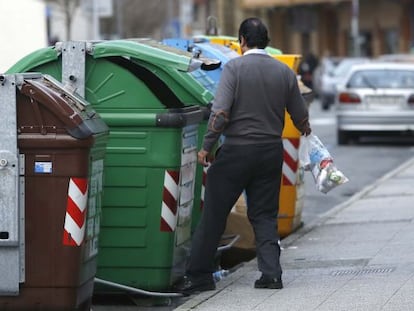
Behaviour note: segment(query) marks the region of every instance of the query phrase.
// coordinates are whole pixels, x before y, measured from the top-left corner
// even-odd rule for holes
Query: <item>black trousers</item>
[[[248,218],[254,229],[256,244],[256,252],[259,271],[272,277],[281,277],[279,238],[277,228],[277,219],[283,158],[283,145],[281,140],[271,144],[237,145],[223,145],[215,160],[208,170],[205,190],[204,207],[200,221],[193,236],[190,256],[187,267],[187,274],[195,278],[208,277],[214,270],[214,260],[218,245],[225,229],[227,217],[243,190],[246,190],[248,211]]]

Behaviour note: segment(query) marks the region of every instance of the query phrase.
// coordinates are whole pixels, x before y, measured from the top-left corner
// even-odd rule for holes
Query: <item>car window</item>
[[[332,73],[334,70],[336,66],[334,62],[332,61],[327,61],[325,64],[325,71],[328,73]]]
[[[356,71],[351,77],[349,81],[348,86],[354,88],[414,88],[414,71],[404,70],[388,70],[380,69],[378,70],[374,70]]]
[[[343,76],[347,73],[352,66],[352,65],[365,62],[368,60],[360,59],[346,59],[344,60],[343,60],[337,65],[333,71],[333,75],[338,77]]]

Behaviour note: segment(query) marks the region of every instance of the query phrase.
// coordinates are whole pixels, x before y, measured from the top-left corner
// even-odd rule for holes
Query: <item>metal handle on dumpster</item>
[[[183,295],[180,293],[171,293],[153,292],[140,289],[113,282],[105,280],[99,278],[95,278],[94,281],[99,284],[101,284],[130,292],[132,293],[150,296],[161,297],[180,297]],[[230,235],[232,236],[225,236],[224,239],[227,239],[232,238],[232,240],[227,244],[223,246],[218,247],[217,252],[221,252],[230,248],[234,245],[240,237],[240,235],[234,235],[236,236]]]
[[[223,239],[227,239],[232,238],[232,240],[228,244],[221,246],[217,248],[217,252],[221,252],[229,249],[240,239],[240,235],[232,235],[228,236],[224,236]]]
[[[183,295],[179,293],[169,293],[153,292],[140,289],[113,282],[105,280],[99,278],[95,278],[94,281],[97,283],[101,284],[120,289],[133,293],[138,294],[150,296],[163,297],[180,297]]]

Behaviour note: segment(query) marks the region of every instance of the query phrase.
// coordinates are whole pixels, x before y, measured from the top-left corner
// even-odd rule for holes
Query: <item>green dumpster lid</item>
[[[274,55],[281,55],[283,54],[281,50],[273,47],[267,46],[265,49],[269,54]]]
[[[157,48],[153,45],[146,43],[140,42],[137,40],[115,40],[111,41],[105,41],[97,43],[93,47],[92,54],[94,58],[108,57],[113,56],[123,56],[138,59],[144,61],[158,64],[161,66],[171,67],[181,71],[190,71],[192,64],[192,58],[190,53],[173,53],[164,49]],[[193,66],[201,66],[200,61]]]
[[[96,42],[92,46],[90,53],[95,58],[114,56],[121,56],[129,57],[153,63],[157,63],[161,66],[165,66],[186,72],[201,68],[209,70],[209,66],[215,66],[220,65],[219,61],[205,58],[194,58],[192,53],[180,50],[166,45],[150,39],[130,39],[126,40],[116,40]],[[6,72],[10,73],[19,72],[24,72],[30,69],[57,59],[60,53],[59,44],[55,47],[49,47],[37,50],[23,58]]]
[[[206,57],[203,57],[199,54],[197,54],[167,45],[161,42],[150,39],[135,39],[138,43],[146,44],[161,50],[167,51],[172,53],[185,55],[185,56],[193,58],[192,62],[196,65],[190,69],[196,69],[199,67],[205,71],[209,71],[217,69],[221,67],[221,61],[218,59],[214,59]],[[201,63],[201,66],[198,65]]]
[[[186,89],[205,104],[210,102],[214,97],[212,93],[205,88],[187,72],[202,67],[202,64],[209,66],[211,59],[201,59],[193,58],[191,53],[148,39],[128,39],[126,40],[117,40],[105,41],[97,43],[93,46],[91,53],[94,58],[107,58],[115,56],[121,56],[141,65],[146,66],[145,64],[157,67],[171,76],[181,84],[186,85]]]
[[[33,68],[56,60],[58,59],[60,53],[53,47],[49,47],[45,48],[39,49],[29,54],[24,57],[10,68],[8,69],[6,73],[21,73],[29,71]]]
[[[95,59],[99,59],[103,58],[110,59],[114,57],[121,58],[146,68],[151,71],[161,79],[164,79],[163,75],[167,75],[180,84],[194,97],[198,99],[203,104],[207,104],[213,99],[214,95],[205,88],[187,72],[193,69],[200,68],[204,60],[199,60],[192,57],[192,54],[175,48],[170,47],[152,40],[144,39],[131,39],[129,40],[116,40],[92,42],[87,42],[86,51],[89,56]],[[44,48],[33,52],[20,60],[7,71],[7,73],[27,72],[45,64],[56,62],[61,55],[62,43],[58,43],[53,47]]]

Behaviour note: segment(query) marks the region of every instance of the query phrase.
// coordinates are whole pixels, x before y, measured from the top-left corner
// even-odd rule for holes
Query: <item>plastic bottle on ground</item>
[[[229,274],[229,270],[222,269],[217,271],[216,271],[213,273],[213,277],[216,282],[220,281],[222,279],[228,275]]]

